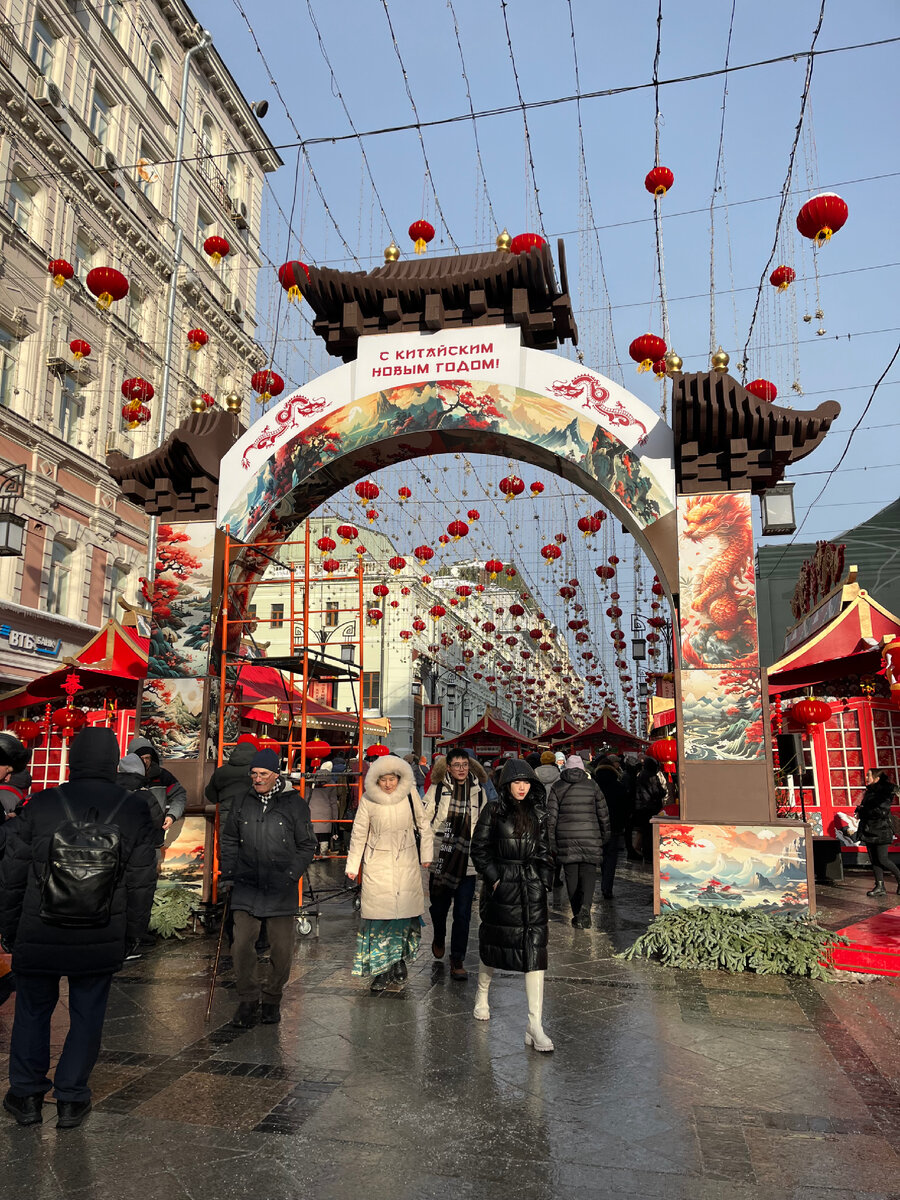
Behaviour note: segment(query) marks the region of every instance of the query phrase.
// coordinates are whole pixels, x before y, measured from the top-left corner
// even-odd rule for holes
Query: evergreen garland
[[[200,898],[197,892],[183,885],[168,885],[162,884],[157,887],[154,896],[148,929],[164,938],[176,937],[180,939],[182,935],[179,931],[186,927],[193,913],[199,906]]]
[[[848,943],[848,938],[833,933],[808,917],[704,907],[668,910],[653,919],[647,930],[625,951],[615,956],[628,960],[640,957],[656,959],[665,965],[685,969],[794,975],[820,979],[828,979],[827,967],[833,945]]]

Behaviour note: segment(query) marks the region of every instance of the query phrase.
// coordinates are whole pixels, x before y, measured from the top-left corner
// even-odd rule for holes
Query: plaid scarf
[[[470,798],[473,779],[470,773],[464,782],[445,781],[442,787],[451,786],[448,815],[445,833],[432,877],[432,885],[455,890],[466,877],[470,851],[472,825],[470,811]]]

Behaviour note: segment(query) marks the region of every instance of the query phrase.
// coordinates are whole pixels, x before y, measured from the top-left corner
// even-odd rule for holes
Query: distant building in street
[[[80,647],[115,609],[119,594],[134,602],[147,567],[145,514],[123,500],[104,466],[108,448],[139,456],[158,442],[168,308],[175,303],[166,433],[189,413],[191,400],[207,393],[221,403],[228,392],[248,398],[249,374],[267,361],[253,334],[263,182],[281,161],[215,49],[209,44],[187,57],[204,36],[183,0],[98,0],[93,4],[60,0],[4,0],[0,22],[0,102],[2,106],[0,225],[0,468],[26,466],[25,488],[16,510],[27,519],[23,555],[0,558],[0,690],[23,684]],[[121,415],[124,380],[146,378],[155,390],[149,422],[130,431]],[[85,286],[89,270],[111,266],[129,279],[128,295],[103,312]],[[182,264],[172,285],[176,226],[171,220],[178,126],[184,115],[183,167],[176,216],[183,233]],[[225,237],[232,251],[216,266],[202,246],[210,234]],[[62,258],[75,269],[73,277],[56,288],[47,263]],[[209,338],[200,350],[189,349],[187,331],[200,328]],[[90,353],[77,359],[69,347],[76,338],[90,345]]]

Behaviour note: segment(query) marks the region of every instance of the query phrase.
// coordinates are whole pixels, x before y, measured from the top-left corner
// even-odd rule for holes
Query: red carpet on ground
[[[862,921],[836,931],[849,939],[850,944],[835,947],[832,957],[832,964],[836,969],[888,976],[900,976],[900,905],[892,909],[878,913]]]

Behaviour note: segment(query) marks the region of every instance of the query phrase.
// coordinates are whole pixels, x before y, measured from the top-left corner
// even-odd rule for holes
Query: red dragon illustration
[[[692,589],[691,610],[699,614],[703,625],[713,627],[717,640],[728,641],[741,633],[755,643],[755,624],[752,608],[748,606],[746,598],[754,589],[752,566],[752,532],[746,507],[736,495],[723,494],[715,496],[701,496],[687,502],[684,518],[684,536],[691,541],[718,540],[718,550],[711,553],[707,565],[698,567]],[[691,647],[685,645],[687,658],[697,657]],[[749,655],[747,661],[752,662],[755,656]]]
[[[575,377],[570,381],[555,381],[549,389],[552,394],[566,397],[573,400],[583,400],[583,408],[595,411],[608,419],[611,425],[621,427],[637,426],[643,433],[637,444],[642,445],[646,443],[648,436],[647,427],[635,417],[620,401],[611,401],[609,392],[590,374],[583,374]]]
[[[326,404],[326,399],[310,400],[299,394],[293,394],[274,414],[274,424],[269,423],[254,441],[246,447],[241,462],[243,469],[249,469],[249,455],[252,450],[263,450],[273,445],[282,432],[297,425],[299,417],[308,417],[324,408]]]

